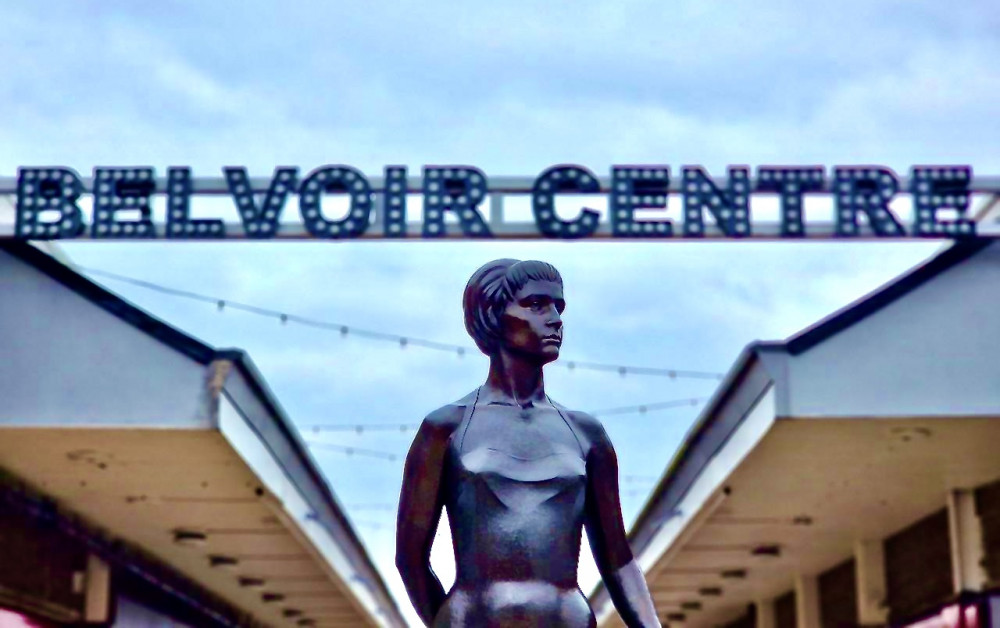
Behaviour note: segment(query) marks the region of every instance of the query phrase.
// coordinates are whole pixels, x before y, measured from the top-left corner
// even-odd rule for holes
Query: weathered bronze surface
[[[616,608],[629,627],[660,626],[646,584],[627,543],[619,504],[617,456],[600,422],[585,413],[568,410],[546,396],[542,367],[558,358],[563,336],[561,314],[565,305],[562,280],[555,268],[543,262],[503,259],[486,264],[473,275],[466,288],[463,301],[467,331],[491,361],[486,383],[460,400],[432,412],[423,420],[406,459],[397,525],[396,563],[413,605],[426,625],[458,627],[509,627],[514,626],[584,628],[595,626],[595,617],[576,581],[581,532],[585,527],[595,560]],[[429,565],[430,551],[442,509],[446,509],[453,538],[457,571],[455,585],[447,594]]]

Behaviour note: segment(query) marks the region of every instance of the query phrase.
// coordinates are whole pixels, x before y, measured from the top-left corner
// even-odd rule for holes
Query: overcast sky
[[[912,164],[971,164],[978,173],[999,175],[1000,14],[990,2],[757,2],[577,2],[542,3],[348,2],[3,2],[0,48],[0,177],[23,165],[66,165],[88,175],[96,165],[191,165],[197,175],[217,175],[224,165],[247,165],[252,175],[269,175],[276,165],[349,164],[376,175],[385,164],[471,164],[491,174],[533,175],[554,163],[580,163],[603,175],[615,163],[702,165],[719,175],[728,164],[884,164],[904,175]],[[940,243],[384,243],[332,243],[98,244],[81,242],[64,246],[76,263],[175,287],[353,326],[471,346],[461,322],[460,294],[471,271],[495,257],[544,258],[563,271],[567,302],[564,359],[723,372],[750,340],[785,338],[931,255]],[[301,426],[323,423],[410,423],[481,384],[487,361],[318,331],[99,279],[112,290],[212,345],[247,349],[295,423]],[[404,610],[413,617],[392,564],[394,512],[362,507],[395,507],[402,463],[315,449],[314,454]],[[604,419],[621,459],[624,519],[631,523],[696,416],[697,407]],[[710,395],[716,382],[572,371],[555,364],[546,372],[548,394],[572,408],[590,410]],[[413,433],[315,434],[303,428],[304,437],[403,455]],[[447,548],[438,545],[433,561],[447,582],[453,575]],[[588,562],[580,575],[586,592],[598,577]]]

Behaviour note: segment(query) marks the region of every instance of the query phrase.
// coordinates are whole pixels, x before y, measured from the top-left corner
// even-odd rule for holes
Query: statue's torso
[[[585,628],[594,624],[593,614],[577,584],[577,569],[586,494],[585,443],[565,414],[546,406],[523,413],[517,407],[494,405],[469,406],[449,445],[445,473],[445,499],[455,550],[456,582],[434,624],[444,626],[559,626]]]

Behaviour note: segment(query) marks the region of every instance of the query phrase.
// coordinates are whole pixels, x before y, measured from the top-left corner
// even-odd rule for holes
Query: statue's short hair
[[[562,287],[562,279],[555,267],[548,263],[534,260],[523,261],[512,259],[499,259],[485,264],[474,273],[467,283],[463,297],[464,320],[467,331],[484,354],[492,356],[499,348],[499,344],[502,337],[502,314],[513,299],[516,293],[532,280],[557,282]]]

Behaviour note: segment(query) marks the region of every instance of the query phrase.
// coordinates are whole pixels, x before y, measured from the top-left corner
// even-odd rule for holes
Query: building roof
[[[1000,247],[988,239],[960,241],[901,276],[784,341],[753,342],[743,350],[687,434],[628,535],[634,553],[647,568],[665,548],[652,546],[666,524],[694,516],[680,511],[680,505],[698,481],[705,481],[707,470],[725,448],[731,447],[750,429],[747,419],[762,403],[771,405],[772,418],[898,416],[916,417],[955,412],[972,417],[997,410],[987,383],[973,389],[967,409],[936,407],[935,403],[875,392],[867,395],[865,390],[837,396],[828,391],[837,390],[838,384],[821,380],[849,370],[851,358],[863,362],[866,354],[856,349],[864,345],[859,334],[852,331],[851,347],[818,351],[818,347],[836,337],[847,336],[848,330],[860,329],[861,323],[897,304],[890,317],[897,325],[902,311],[897,308],[906,297],[932,284],[941,276],[988,249],[1000,256]],[[884,322],[878,333],[865,338],[872,346],[886,338],[887,347],[871,351],[905,353],[901,370],[906,370],[905,358],[921,356],[925,350],[916,337],[917,329],[906,328],[898,334],[899,338],[889,338]],[[923,379],[938,380],[940,373],[911,373],[890,380],[886,386],[915,386]],[[607,592],[600,584],[591,596],[596,609],[607,609]],[[945,295],[927,293],[916,307],[934,304],[940,309]],[[737,466],[761,441],[755,439],[732,463]],[[726,477],[721,475],[711,483],[715,492],[722,494]],[[975,287],[968,285],[961,289],[970,292]],[[763,431],[752,438],[763,439]],[[946,318],[941,327],[948,329]],[[954,367],[935,365],[942,369]]]
[[[136,364],[124,365],[122,374],[150,361],[165,360],[164,370],[173,369],[146,393],[120,400],[106,393],[108,411],[103,414],[93,407],[103,405],[75,399],[54,410],[59,393],[26,399],[12,402],[11,416],[0,416],[0,427],[11,441],[46,438],[37,428],[44,427],[67,443],[75,438],[87,441],[90,428],[98,428],[108,446],[137,446],[136,434],[150,444],[165,441],[165,428],[194,451],[203,448],[205,457],[195,462],[211,469],[224,457],[224,466],[235,469],[221,480],[233,483],[237,477],[252,477],[265,504],[252,506],[277,515],[282,534],[293,540],[310,561],[334,586],[329,595],[343,594],[346,607],[329,612],[329,618],[355,617],[355,622],[400,626],[406,625],[390,593],[322,474],[283,409],[246,353],[238,349],[216,349],[134,306],[26,242],[0,241],[0,264],[4,254],[37,271],[181,357],[180,363],[130,335],[111,351],[133,351]],[[189,557],[168,556],[170,544],[165,542],[152,551],[197,582],[212,571],[191,572],[187,566],[197,564]],[[235,576],[232,583],[199,582],[239,605],[260,596],[235,593]],[[16,475],[57,473],[16,457],[5,460],[0,450],[0,466],[23,464],[23,470],[8,469]],[[57,359],[55,348],[38,344],[51,354],[37,357],[42,361]],[[154,408],[159,394],[167,398],[162,411]],[[29,279],[8,276],[8,280],[22,287]],[[248,527],[250,522],[236,520],[228,528]],[[96,521],[114,533],[114,522]],[[324,625],[321,610],[316,610],[317,625]],[[115,338],[106,338],[104,350],[111,348]],[[38,302],[47,305],[54,302],[49,295]],[[310,604],[302,593],[298,607]],[[92,342],[85,334],[77,334],[81,342]],[[82,364],[81,379],[91,378]],[[281,613],[264,612],[265,617],[281,617]],[[86,509],[86,499],[75,502]],[[16,289],[6,294],[22,295]]]
[[[841,309],[783,341],[755,341],[746,346],[729,370],[689,431],[647,503],[631,528],[629,537],[634,553],[642,552],[648,539],[648,521],[668,515],[676,506],[676,502],[684,493],[691,478],[704,464],[704,456],[694,455],[704,449],[713,450],[730,435],[735,426],[726,423],[726,408],[733,415],[742,416],[764,387],[763,374],[758,373],[756,378],[749,379],[754,367],[766,353],[799,354],[890,304],[954,266],[961,263],[993,243],[989,238],[968,241],[959,241],[942,252]],[[739,387],[749,385],[742,399],[732,399]]]

